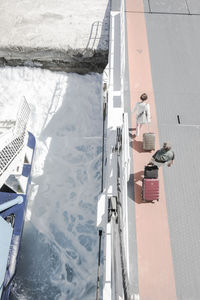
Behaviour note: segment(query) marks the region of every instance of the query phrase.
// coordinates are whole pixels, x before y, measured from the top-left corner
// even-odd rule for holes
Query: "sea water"
[[[97,200],[101,190],[102,131],[101,75],[95,74],[81,76],[76,74],[55,73],[38,69],[22,68],[5,68],[0,71],[1,81],[0,86],[3,96],[0,105],[2,109],[1,119],[15,118],[15,112],[13,108],[19,102],[21,97],[25,96],[31,109],[31,114],[28,129],[36,136],[36,146],[32,171],[31,183],[28,194],[28,204],[16,274],[13,286],[11,299],[28,300],[52,299],[89,300],[95,299],[98,255],[98,232],[96,226]]]

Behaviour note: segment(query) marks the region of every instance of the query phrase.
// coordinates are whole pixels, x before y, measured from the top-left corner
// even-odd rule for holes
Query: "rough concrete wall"
[[[102,73],[105,68],[107,64],[108,58],[108,50],[75,49],[70,49],[67,51],[52,50],[34,49],[24,49],[20,52],[12,50],[11,55],[7,55],[6,51],[0,51],[0,67],[6,66],[21,66],[38,67],[48,69],[53,71],[76,72],[74,73],[85,74],[91,72],[95,72]]]
[[[0,5],[1,20],[0,29],[0,66],[7,65],[15,66],[16,65],[26,65],[70,72],[86,73],[89,72],[102,72],[107,63],[109,32],[110,5],[109,0],[58,0],[8,0],[1,0]]]

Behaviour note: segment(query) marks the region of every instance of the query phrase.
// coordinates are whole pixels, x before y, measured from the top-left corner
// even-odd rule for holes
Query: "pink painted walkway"
[[[148,128],[143,128],[139,137],[133,141],[133,151],[135,190],[136,214],[137,249],[138,253],[138,275],[140,300],[176,300],[176,291],[170,241],[164,186],[163,179],[162,169],[159,170],[160,186],[160,201],[154,204],[141,202],[141,181],[143,173],[144,165],[148,162],[153,153],[148,153],[142,152],[142,134]],[[131,109],[139,99],[140,94],[144,92],[148,93],[152,116],[151,131],[156,132],[156,149],[160,147],[158,134],[158,130],[151,73],[146,27],[144,14],[140,12],[144,11],[142,0],[126,0],[126,8],[128,47],[129,71],[131,105]],[[135,113],[132,117],[132,128],[135,128]]]

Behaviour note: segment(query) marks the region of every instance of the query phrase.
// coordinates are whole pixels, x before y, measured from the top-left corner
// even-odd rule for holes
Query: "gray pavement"
[[[200,44],[200,37],[199,33],[200,23],[200,16],[169,14],[145,14],[150,56],[153,83],[157,114],[160,144],[166,140],[171,142],[176,155],[175,163],[172,167],[163,169],[169,225],[170,229],[171,244],[177,295],[177,300],[200,300],[200,186],[199,182],[200,174],[200,166],[198,156],[200,152],[200,86],[199,82]],[[173,1],[173,5],[170,1],[154,1],[152,9],[175,13],[182,11],[186,12],[185,4],[187,4],[190,11],[197,13],[200,9],[199,1]],[[180,124],[179,124],[177,116],[179,116]]]

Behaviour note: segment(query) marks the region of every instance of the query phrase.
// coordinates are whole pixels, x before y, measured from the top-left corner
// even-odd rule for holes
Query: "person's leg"
[[[139,134],[139,125],[140,124],[136,123],[136,136],[140,135]]]
[[[138,124],[137,122],[136,127],[136,136],[139,136],[140,132],[140,131],[142,124]]]

